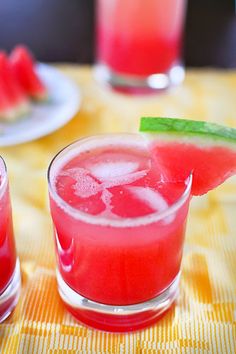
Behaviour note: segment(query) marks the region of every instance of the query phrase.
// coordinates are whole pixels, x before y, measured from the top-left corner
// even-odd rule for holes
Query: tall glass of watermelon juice
[[[15,306],[18,300],[20,288],[20,274],[19,261],[17,260],[14,240],[12,220],[10,197],[9,196],[8,182],[6,168],[5,164],[2,158],[0,156],[0,322],[7,318]]]
[[[54,227],[55,241],[57,257],[57,276],[59,292],[70,312],[80,321],[90,326],[104,330],[117,331],[133,330],[147,326],[156,321],[159,316],[171,306],[177,296],[186,220],[188,210],[191,186],[191,177],[183,182],[172,182],[163,180],[162,172],[150,157],[146,141],[141,135],[129,134],[114,134],[83,139],[67,147],[58,154],[51,163],[48,174],[51,211]]]
[[[163,89],[175,84],[180,83],[184,77],[184,72],[181,60],[181,50],[183,26],[185,14],[186,0],[150,0],[146,1],[140,0],[97,0],[97,20],[96,33],[97,41],[96,45],[97,57],[96,75],[100,80],[104,81],[117,88],[133,90],[150,90]]]

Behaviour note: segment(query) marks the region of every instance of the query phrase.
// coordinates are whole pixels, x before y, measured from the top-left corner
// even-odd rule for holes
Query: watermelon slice
[[[12,105],[12,104],[9,97],[7,95],[5,90],[4,89],[4,83],[0,76],[0,121],[3,120],[9,121],[15,119],[17,115],[17,112],[14,105]]]
[[[228,178],[236,173],[236,129],[225,127],[217,124],[200,121],[186,120],[188,119],[142,117],[140,125],[140,131],[146,135],[152,156],[154,161],[161,169],[164,179],[176,181],[184,181],[191,173],[193,174],[192,195],[201,195],[216,187],[222,183]]]
[[[27,97],[24,91],[19,84],[15,76],[8,59],[6,53],[0,50],[0,119],[7,120],[14,120],[23,115],[29,112],[29,102]]]
[[[35,100],[40,101],[46,100],[48,96],[46,87],[40,78],[36,71],[35,62],[32,56],[26,47],[22,46],[15,47],[10,56],[10,61],[13,69],[17,77],[20,84],[25,91],[31,98]]]

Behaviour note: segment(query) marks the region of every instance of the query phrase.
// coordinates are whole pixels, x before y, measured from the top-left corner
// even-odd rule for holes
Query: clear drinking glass
[[[11,204],[10,200],[8,182],[6,166],[3,159],[0,156],[0,323],[9,316],[18,301],[20,290],[20,271],[19,260],[17,259],[14,238],[12,220]]]
[[[145,327],[155,322],[160,315],[169,308],[177,297],[186,221],[188,211],[191,187],[191,177],[188,179],[175,202],[167,205],[163,198],[151,191],[143,181],[148,164],[146,143],[141,136],[133,134],[111,134],[82,139],[62,150],[52,161],[48,173],[48,177],[51,212],[53,221],[57,259],[57,279],[60,296],[71,313],[80,321],[92,327],[110,331],[129,331]],[[162,210],[147,215],[137,216],[139,211],[146,207],[147,198],[153,199]],[[129,197],[125,203],[125,209],[120,203],[119,197],[126,198],[125,193],[133,188],[145,205]],[[145,182],[156,183],[155,176],[150,173]],[[90,166],[91,175],[84,167],[86,163]],[[129,216],[116,216],[114,212],[126,215],[127,210]],[[130,183],[126,187],[124,177]],[[78,204],[83,200],[82,209]],[[168,189],[168,194],[173,191]]]
[[[97,0],[96,17],[96,59],[95,74],[98,80],[109,84],[115,88],[132,92],[160,90],[181,83],[184,78],[184,70],[181,58],[182,40],[186,6],[186,0],[150,0],[146,1],[140,0]]]

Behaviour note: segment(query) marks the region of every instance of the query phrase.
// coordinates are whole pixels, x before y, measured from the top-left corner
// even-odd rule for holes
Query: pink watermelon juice
[[[157,73],[164,73],[169,71],[173,66],[179,62],[181,47],[182,31],[185,8],[185,0],[150,0],[146,2],[142,0],[98,0],[97,13],[97,56],[98,62],[107,65],[113,72],[138,76],[148,76]]]
[[[49,171],[49,186],[52,218],[54,222],[58,269],[61,278],[76,294],[98,303],[117,306],[143,303],[158,296],[178,277],[181,262],[186,218],[188,210],[190,189],[185,182],[163,182],[161,172],[151,159],[146,146],[145,140],[141,137],[129,134],[89,138],[78,142],[63,150],[54,160]],[[69,306],[74,315],[86,323],[94,326],[98,319],[93,320],[81,317],[81,309],[76,310]],[[116,327],[117,331],[122,329],[123,323]],[[64,290],[60,290],[62,299]],[[105,329],[115,329],[105,326]],[[103,330],[104,326],[97,326]],[[135,318],[136,324],[140,321]]]
[[[16,263],[16,255],[14,239],[13,232],[11,212],[11,208],[9,196],[8,186],[6,185],[6,181],[4,181],[4,176],[0,166],[0,227],[0,295],[4,291],[10,280],[12,276]],[[0,159],[0,164],[1,166],[2,162]]]
[[[16,252],[13,231],[12,221],[11,206],[8,187],[8,182],[7,180],[5,166],[2,159],[0,157],[0,321],[5,318],[5,314],[9,311],[15,301],[15,293],[11,294],[8,290],[9,296],[6,296],[5,293],[11,282],[14,277],[14,274],[16,266]]]

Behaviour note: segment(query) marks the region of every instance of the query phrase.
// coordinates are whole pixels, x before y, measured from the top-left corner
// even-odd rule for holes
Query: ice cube
[[[112,197],[112,193],[105,189],[106,190],[103,190],[101,198],[107,209],[111,210],[112,209],[111,202]]]
[[[113,206],[111,205],[112,193],[111,194],[108,190],[104,189],[102,192],[102,194],[101,198],[103,202],[105,205],[105,209],[103,213],[108,213],[112,212],[112,210]]]
[[[76,195],[81,198],[88,198],[96,194],[101,191],[101,185],[91,176],[89,171],[85,169],[81,168],[73,168],[65,171],[61,172],[61,175],[66,176],[73,178],[76,182],[73,187],[75,191],[75,195]]]
[[[112,210],[113,208],[111,201],[113,196],[111,192],[105,189],[102,192],[101,198],[105,206],[105,209],[98,215],[100,216],[112,219],[118,219],[119,217],[115,214],[114,214]]]
[[[92,175],[99,179],[101,181],[113,180],[116,177],[127,175],[137,170],[139,165],[138,162],[134,162],[125,161],[121,162],[108,162],[100,163],[90,166],[89,169],[91,171]]]
[[[142,170],[140,171],[139,171],[125,175],[114,177],[112,180],[103,182],[102,185],[105,188],[111,188],[116,186],[127,185],[132,183],[142,178],[147,174],[147,170]]]
[[[77,181],[73,188],[74,188],[75,192],[76,195],[82,198],[88,198],[96,194],[101,191],[101,185],[94,180],[91,176],[87,175],[77,180]]]
[[[149,187],[133,186],[129,186],[127,187],[126,187],[132,194],[145,203],[155,211],[158,212],[162,212],[168,209],[170,207],[169,206],[167,202],[161,194],[157,191]],[[167,217],[166,217],[164,222],[169,223],[173,221],[175,217],[175,215],[171,215]]]
[[[82,176],[88,174],[89,172],[89,171],[83,168],[76,167],[74,168],[70,168],[66,170],[61,171],[59,175],[62,176],[67,176],[72,178],[76,180]]]

